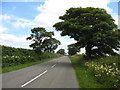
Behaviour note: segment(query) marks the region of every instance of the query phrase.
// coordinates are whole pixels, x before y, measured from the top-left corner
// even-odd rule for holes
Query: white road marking
[[[51,68],[55,67],[56,65],[55,63]]]
[[[20,86],[23,87],[24,87],[30,83],[44,74],[47,73],[47,70],[45,71],[34,78],[22,85]]]

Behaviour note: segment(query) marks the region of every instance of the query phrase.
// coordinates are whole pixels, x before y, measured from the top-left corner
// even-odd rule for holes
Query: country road
[[[5,72],[2,76],[2,88],[79,88],[76,78],[76,76],[72,66],[71,62],[67,56],[63,56],[65,57],[61,57],[57,59],[54,59],[50,61],[39,64],[22,69],[19,70],[6,73]]]

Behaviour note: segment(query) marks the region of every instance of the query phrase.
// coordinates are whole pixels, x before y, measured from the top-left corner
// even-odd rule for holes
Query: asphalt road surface
[[[2,75],[2,88],[79,88],[76,78],[76,76],[72,66],[71,62],[67,56],[63,56],[65,57],[61,57],[57,59],[54,59],[50,61],[39,64],[22,69],[15,71],[9,72]]]

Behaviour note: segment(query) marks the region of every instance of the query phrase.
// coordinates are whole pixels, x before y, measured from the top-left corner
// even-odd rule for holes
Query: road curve
[[[79,88],[76,78],[76,76],[74,70],[73,70],[71,62],[67,56],[63,56],[65,57],[61,57],[57,59],[52,59],[54,60],[49,61],[39,64],[22,69],[6,73],[2,74],[2,88]]]

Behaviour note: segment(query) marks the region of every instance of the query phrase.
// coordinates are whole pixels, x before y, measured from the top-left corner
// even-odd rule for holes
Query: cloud
[[[61,40],[61,45],[57,46],[59,47],[54,51],[58,51],[60,49],[65,49],[66,54],[68,51],[67,49],[69,48],[66,46],[74,43],[76,43],[76,41],[72,39],[70,40],[71,39],[67,39],[62,41]]]
[[[77,42],[73,39],[69,39],[69,37],[68,36],[62,37],[61,36],[59,32],[54,32],[55,34],[56,35],[52,37],[55,38],[61,42],[61,46],[60,44],[57,49],[54,51],[58,51],[60,49],[65,49],[66,54],[68,52],[67,47],[67,45],[69,45]]]
[[[59,32],[54,32],[55,35],[52,37],[57,39],[58,40],[63,41],[67,40],[63,37],[62,38]]]
[[[22,18],[17,17],[13,15],[10,16],[6,14],[1,15],[3,14],[0,14],[0,20],[2,25],[2,23],[6,23],[10,24],[15,28],[20,28],[33,27],[37,25],[38,24],[34,22],[34,21]]]
[[[3,14],[0,14],[0,27],[3,28],[2,22],[3,24],[3,22],[10,23],[11,17],[9,15],[5,14],[1,15]],[[1,31],[1,30],[0,29],[0,31]]]
[[[12,23],[11,20],[15,20],[19,22],[29,22],[29,20],[24,19],[20,18],[16,18],[14,17],[13,19],[13,16],[10,16],[6,14],[1,15],[3,14],[0,14],[0,19],[1,23],[0,24],[0,45],[4,45],[17,47],[24,48],[29,48],[30,42],[28,41],[26,41],[26,36],[23,36],[19,37],[15,35],[11,34],[6,34],[6,33],[9,29],[9,28],[4,26],[3,23],[6,24],[11,24]]]
[[[20,27],[21,28],[32,27],[32,25],[33,25],[31,21],[15,21],[17,22],[13,22],[12,24],[14,28],[19,28]]]
[[[11,25],[15,28],[23,28],[21,29],[28,27],[32,28],[37,27],[45,27],[44,23],[42,26],[40,23],[39,23],[33,20],[26,19],[17,17],[15,16],[11,16],[11,20],[12,20],[10,24],[13,24]]]
[[[39,4],[41,5],[36,8],[39,12],[40,10],[40,14],[35,17],[34,20],[28,20],[26,19],[22,20],[19,18],[13,17],[13,19],[17,20],[11,24],[13,25],[13,26],[17,28],[34,27],[40,26],[46,28],[48,30],[52,30],[53,28],[52,26],[57,22],[61,21],[60,19],[59,21],[59,16],[60,16],[64,15],[65,11],[70,8],[73,7],[91,7],[102,8],[106,9],[109,13],[112,12],[112,8],[111,10],[107,5],[109,3],[111,3],[109,2],[113,0],[74,0],[76,1],[70,0],[44,0],[46,1],[42,0],[44,1],[44,4]],[[33,1],[35,0],[30,0]]]
[[[47,0],[45,0],[0,0],[3,2],[43,2]]]
[[[31,20],[26,19],[13,16],[12,17],[13,22],[11,22],[12,26],[15,28],[21,28],[32,27],[34,25]]]
[[[110,0],[110,2],[119,2],[120,0]]]
[[[115,24],[119,25],[118,24],[118,13],[113,13],[111,14],[114,20],[115,20]]]
[[[5,14],[4,15],[0,14],[0,20],[10,20],[11,18],[9,15]]]
[[[30,43],[31,42],[26,40],[26,36],[17,37],[17,36],[10,34],[5,34],[1,33],[0,36],[0,43],[1,45],[12,46],[19,48],[29,48]]]
[[[53,25],[57,22],[61,21],[60,19],[59,21],[59,16],[60,16],[64,15],[65,11],[70,8],[73,7],[92,7],[103,8],[107,10],[108,12],[112,12],[112,8],[111,10],[107,5],[110,1],[111,0],[74,0],[76,1],[70,0],[45,0],[43,5],[42,3],[39,7],[35,8],[39,11],[40,11],[40,14],[35,17],[34,20],[25,21],[17,20],[17,21],[12,23],[14,27],[18,28],[19,27],[25,28],[26,27],[35,27],[40,26],[46,28],[47,30],[51,30],[53,29]]]
[[[119,25],[118,20],[118,15],[114,16],[116,17],[112,17],[115,19],[115,24]],[[119,17],[120,17],[120,16],[119,15]]]
[[[0,33],[6,32],[8,30],[5,26],[4,28],[0,23]]]
[[[45,25],[45,28],[50,29],[54,28],[52,27],[56,22],[60,21],[59,18],[59,16],[62,16],[65,12],[66,10],[72,7],[94,7],[103,8],[107,10],[109,12],[113,11],[106,5],[111,1],[107,0],[74,0],[76,1],[70,0],[49,0],[45,1],[45,4],[41,5],[38,7],[37,6],[37,11],[38,9],[41,13],[37,16],[35,17],[34,21],[40,24],[41,25]]]
[[[0,33],[6,32],[8,29],[8,28],[3,26],[2,22],[7,21],[5,22],[10,22],[8,21],[12,18],[6,14],[2,15],[1,13],[0,15]]]

